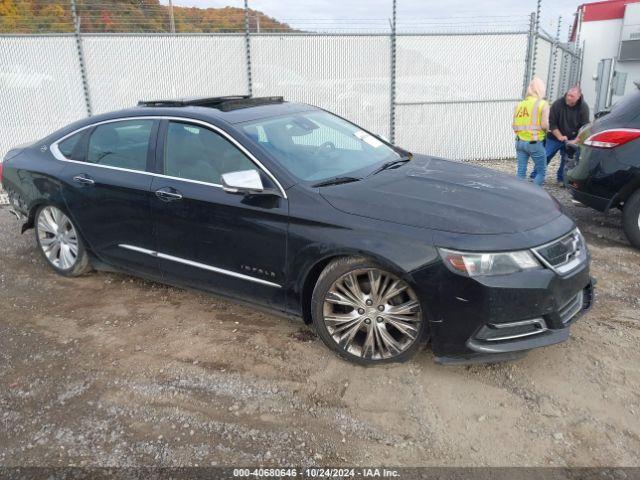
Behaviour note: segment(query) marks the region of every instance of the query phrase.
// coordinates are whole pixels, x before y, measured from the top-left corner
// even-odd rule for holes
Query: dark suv
[[[640,248],[640,139],[640,91],[623,99],[607,112],[602,112],[595,121],[580,133],[578,145],[580,150],[579,161],[576,167],[567,172],[567,184],[573,197],[580,202],[602,212],[606,212],[613,208],[620,208],[623,212],[623,227],[626,235],[634,247]]]

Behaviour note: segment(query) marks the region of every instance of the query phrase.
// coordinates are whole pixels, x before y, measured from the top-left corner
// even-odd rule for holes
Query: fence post
[[[550,60],[549,71],[547,79],[548,89],[548,96],[549,100],[553,101],[554,97],[554,89],[556,73],[557,59],[558,51],[559,47],[561,26],[562,20],[562,16],[559,16],[558,19],[557,29],[553,44],[552,45],[552,55],[550,56]]]
[[[527,90],[531,77],[531,66],[532,44],[535,40],[534,27],[535,17],[535,13],[531,13],[530,17],[529,28],[528,40],[525,59],[525,68],[523,82],[523,87],[522,98],[526,95]]]
[[[581,30],[583,9],[579,9],[578,13],[577,24],[577,28],[575,32],[575,36],[573,39],[573,48],[572,48],[574,55],[572,59],[571,67],[570,82],[570,86],[573,86],[581,80],[582,58],[582,53],[580,45],[580,36]]]
[[[560,74],[560,86],[559,90],[565,92],[568,88],[568,77],[570,64],[572,56],[571,57],[570,51],[571,29],[571,25],[569,25],[569,33],[567,39],[567,43],[563,45],[567,50],[563,50]]]
[[[390,48],[390,125],[389,136],[391,144],[395,144],[395,129],[396,89],[396,24],[397,0],[392,0],[392,18],[391,25]]]
[[[576,83],[581,85],[582,75],[583,71],[584,51],[585,50],[584,45],[584,40],[582,45],[579,49],[579,57],[578,62],[579,62],[577,83],[576,81]]]
[[[566,59],[566,54],[563,49],[562,51],[561,49],[560,60],[560,69],[558,79],[558,91],[561,92],[565,90],[564,86],[565,84]]]
[[[246,57],[247,79],[248,92],[249,96],[253,96],[252,81],[251,49],[251,43],[249,25],[249,15],[248,0],[244,0],[244,12],[245,34],[245,49]]]
[[[70,0],[71,4],[72,16],[74,24],[74,29],[75,37],[80,69],[86,108],[88,117],[92,115],[91,101],[90,98],[89,89],[83,50],[82,45],[81,33],[80,30],[81,20],[77,13],[76,0]]]
[[[535,16],[533,47],[532,61],[531,72],[531,79],[535,76],[537,64],[537,56],[538,44],[540,25],[541,3],[542,0],[537,0],[537,4]]]
[[[569,75],[569,82],[568,88],[575,84],[575,79],[577,67],[578,57],[578,51],[577,46],[574,42],[571,47],[571,59]]]
[[[169,0],[168,5],[169,5],[170,21],[170,30],[172,34],[176,34],[175,25],[175,21],[173,5],[172,0]]]

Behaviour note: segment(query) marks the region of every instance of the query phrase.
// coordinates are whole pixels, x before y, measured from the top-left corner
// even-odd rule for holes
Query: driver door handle
[[[180,200],[183,198],[182,194],[175,189],[171,187],[165,187],[155,191],[156,196],[161,200],[166,202],[170,202]]]
[[[95,184],[95,182],[89,175],[85,174],[81,174],[73,177],[73,181],[82,185],[91,186]]]

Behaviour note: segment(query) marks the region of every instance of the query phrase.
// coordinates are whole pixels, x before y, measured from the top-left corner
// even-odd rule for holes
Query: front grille
[[[562,275],[568,274],[576,269],[586,261],[587,257],[587,248],[581,233],[577,229],[557,240],[533,249],[534,254],[549,268]]]

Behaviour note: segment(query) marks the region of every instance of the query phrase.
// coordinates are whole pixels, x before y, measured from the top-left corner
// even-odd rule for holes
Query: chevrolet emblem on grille
[[[586,261],[587,257],[587,251],[580,232],[576,230],[556,241],[534,248],[533,251],[537,257],[541,260],[544,265],[562,275],[564,275],[574,270]]]

